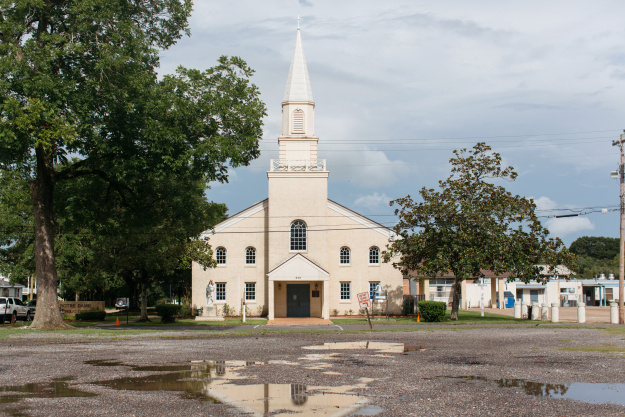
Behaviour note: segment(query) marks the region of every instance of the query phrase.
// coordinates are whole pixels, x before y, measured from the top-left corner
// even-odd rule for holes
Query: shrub
[[[347,310],[346,309],[345,314],[346,316],[350,316],[353,315],[354,311],[351,309]]]
[[[178,314],[181,308],[181,305],[169,304],[159,304],[155,306],[156,313],[161,319],[161,323],[171,323],[175,322],[176,315]]]
[[[418,306],[420,315],[423,321],[428,322],[437,322],[442,321],[445,316],[446,308],[446,303],[442,302],[430,301],[419,301]]]
[[[99,321],[104,320],[106,316],[106,311],[96,310],[94,311],[88,311],[80,312],[75,315],[75,320],[93,321],[97,320]]]
[[[178,318],[185,318],[190,317],[192,316],[191,311],[191,307],[188,305],[181,305],[181,307],[177,315]]]
[[[336,317],[336,315],[337,317],[339,313],[338,309],[333,309],[332,312],[332,316]]]
[[[229,316],[233,314],[234,312],[234,310],[226,303],[225,303],[222,308],[223,314],[225,316]]]

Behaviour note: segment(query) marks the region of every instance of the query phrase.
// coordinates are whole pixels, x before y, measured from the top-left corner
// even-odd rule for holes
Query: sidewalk
[[[585,307],[586,315],[586,323],[593,323],[610,324],[610,307]],[[559,307],[559,321],[564,322],[577,323],[577,307]],[[504,315],[514,317],[514,308],[507,308],[502,310],[495,308],[484,308],[485,313]],[[467,310],[469,311],[479,312],[481,308],[472,308]],[[549,319],[551,319],[551,308],[549,308]]]

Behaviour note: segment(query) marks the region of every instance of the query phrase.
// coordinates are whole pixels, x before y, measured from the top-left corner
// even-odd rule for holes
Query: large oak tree
[[[258,89],[248,82],[252,72],[241,59],[221,57],[217,66],[206,71],[179,69],[175,75],[157,78],[159,52],[170,47],[188,31],[187,22],[192,6],[189,0],[0,0],[0,168],[18,173],[29,180],[34,219],[34,243],[38,296],[37,314],[32,326],[43,330],[64,327],[57,303],[57,277],[54,248],[56,229],[54,210],[55,186],[60,182],[86,176],[99,176],[121,197],[138,194],[150,179],[159,179],[172,173],[188,181],[227,181],[227,167],[243,165],[259,155],[258,145],[265,108],[258,98]]]
[[[399,206],[394,213],[400,218],[393,230],[400,236],[390,244],[385,254],[387,261],[396,255],[401,255],[395,267],[415,276],[411,278],[431,277],[452,272],[454,277],[451,319],[457,320],[461,294],[461,283],[464,279],[483,277],[483,270],[490,270],[497,274],[510,273],[510,279],[518,278],[527,282],[541,277],[537,264],[547,264],[552,268],[559,264],[572,265],[575,257],[567,251],[559,238],[549,238],[549,231],[542,226],[535,213],[536,207],[533,200],[510,193],[503,186],[494,184],[503,180],[512,181],[518,176],[512,167],[502,167],[501,156],[484,143],[478,143],[471,149],[454,150],[454,157],[450,158],[451,174],[445,181],[439,181],[439,190],[423,187],[419,192],[422,201],[414,201],[409,195],[392,201],[391,205]]]

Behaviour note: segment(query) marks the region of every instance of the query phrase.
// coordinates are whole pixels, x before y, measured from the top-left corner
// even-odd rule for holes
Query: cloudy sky
[[[178,65],[202,69],[212,66],[220,55],[240,55],[256,72],[253,80],[267,106],[261,157],[250,166],[232,171],[229,184],[215,184],[208,193],[210,200],[227,203],[231,215],[267,197],[267,172],[270,158],[277,158],[277,138],[280,133],[281,104],[297,28],[297,15],[301,16],[302,39],[316,105],[315,131],[320,140],[320,157],[326,159],[330,173],[329,198],[388,226],[395,224],[389,200],[417,193],[422,186],[432,187],[450,174],[448,161],[454,149],[472,146],[484,140],[520,173],[517,181],[505,185],[514,193],[535,198],[544,224],[568,245],[580,235],[619,237],[619,182],[610,178],[610,171],[618,169],[619,152],[611,142],[618,139],[625,126],[625,1],[587,1],[565,0],[509,2],[490,0],[401,1],[325,0],[272,0],[196,1],[191,21],[191,36],[162,54],[162,73],[172,73]],[[555,219],[555,215],[577,213],[581,216]]]

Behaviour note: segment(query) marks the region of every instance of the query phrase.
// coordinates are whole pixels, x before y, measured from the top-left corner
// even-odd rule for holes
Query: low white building
[[[0,296],[7,297],[13,297],[17,298],[22,299],[22,294],[25,287],[21,284],[11,283],[9,279],[0,276]]]

